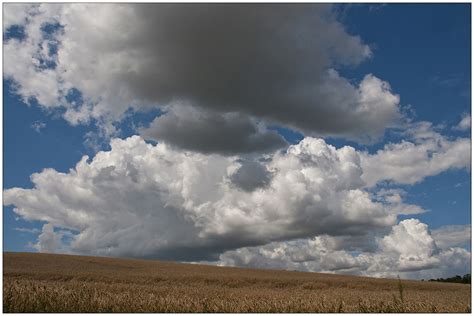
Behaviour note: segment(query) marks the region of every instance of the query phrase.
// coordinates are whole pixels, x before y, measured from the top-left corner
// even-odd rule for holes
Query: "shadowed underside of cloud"
[[[435,240],[437,245],[444,248],[454,247],[460,245],[464,246],[469,244],[471,240],[471,225],[448,225],[432,231],[432,235]]]
[[[340,76],[334,68],[359,64],[371,56],[370,48],[357,36],[348,34],[329,6],[324,4],[114,4],[6,4],[4,32],[14,25],[23,27],[26,38],[7,38],[4,44],[5,76],[15,82],[16,92],[26,101],[36,99],[41,107],[61,110],[65,119],[72,124],[95,122],[109,135],[116,133],[113,122],[119,122],[128,110],[144,111],[157,107],[169,109],[163,117],[157,118],[144,134],[187,149],[228,153],[230,145],[217,139],[214,143],[207,139],[210,134],[236,136],[231,152],[267,151],[283,144],[273,132],[265,130],[265,124],[280,124],[313,135],[333,135],[366,142],[375,140],[400,118],[399,97],[391,92],[389,84],[370,74],[357,84]],[[174,106],[182,101],[196,109],[188,112]],[[70,91],[79,91],[83,101],[71,100]],[[45,31],[47,25],[57,25],[52,31]],[[191,144],[188,135],[193,135]]]
[[[149,127],[141,130],[141,135],[147,139],[151,139],[157,141],[163,141],[184,149],[198,151],[206,153],[219,153],[225,155],[233,155],[249,153],[269,152],[288,145],[282,136],[275,131],[266,130],[266,127],[247,116],[236,112],[232,113],[220,114],[213,112],[205,111],[201,111],[191,106],[173,105],[167,113],[157,118],[151,123]]]

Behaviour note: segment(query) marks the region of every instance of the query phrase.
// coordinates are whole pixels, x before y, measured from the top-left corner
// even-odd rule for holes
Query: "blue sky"
[[[470,130],[455,129],[462,117],[471,113],[471,49],[471,11],[470,4],[417,4],[355,5],[336,5],[337,19],[349,35],[357,35],[371,50],[371,56],[354,65],[332,64],[333,68],[350,83],[357,86],[368,73],[389,83],[392,92],[400,97],[398,106],[405,113],[405,118],[412,122],[431,122],[434,129],[447,140],[470,138]],[[34,189],[29,176],[46,168],[51,168],[63,173],[68,173],[84,155],[89,155],[89,162],[99,150],[110,150],[109,141],[110,136],[104,136],[103,117],[95,118],[87,122],[71,123],[73,119],[64,118],[68,107],[45,106],[41,101],[31,99],[30,105],[23,103],[21,94],[27,94],[26,90],[14,91],[12,78],[21,84],[25,79],[12,73],[7,78],[4,74],[3,114],[4,118],[3,132],[4,156],[3,180],[4,190],[13,188]],[[371,189],[373,193],[385,187],[405,190],[404,203],[416,205],[429,211],[421,214],[399,215],[398,221],[414,218],[427,225],[431,231],[450,225],[466,225],[471,223],[471,190],[470,171],[460,168],[448,168],[435,174],[424,177],[415,184],[383,182]],[[3,216],[4,251],[37,251],[31,246],[38,243],[38,237],[48,220],[27,220],[13,212],[14,205],[5,205]],[[120,119],[114,121],[115,130],[111,136],[123,139],[139,133],[145,129],[162,114],[172,110],[160,104],[122,112]],[[349,144],[358,151],[375,154],[387,144],[400,142],[407,136],[399,133],[404,130],[387,128],[383,137],[371,145],[347,137],[323,136],[326,142],[339,148]],[[271,123],[271,130],[276,131],[291,144],[298,143],[306,132],[283,124]],[[46,58],[51,58],[50,68],[55,71],[65,66],[56,66],[58,46],[55,41],[62,41],[61,35],[54,35],[58,28],[44,29],[45,34],[51,33],[53,49]],[[28,26],[18,28],[18,24],[11,22],[14,27],[4,30],[4,44],[21,37],[29,30]],[[69,94],[65,102],[72,104],[80,99],[77,95]],[[55,231],[60,232],[70,228],[55,224]],[[153,144],[160,143],[161,139],[152,137],[146,141]],[[214,109],[210,105],[205,113],[212,117]],[[470,245],[464,243],[459,246],[470,251]],[[85,140],[89,139],[97,142],[95,147]],[[115,101],[113,93],[104,97]],[[253,159],[254,153],[246,153],[248,159]]]
[[[350,8],[345,20],[349,31],[361,35],[369,43],[373,43],[375,52],[373,59],[347,74],[358,77],[365,73],[370,72],[384,77],[400,95],[402,104],[414,106],[418,120],[426,120],[436,124],[445,123],[453,126],[458,120],[460,113],[470,112],[470,70],[471,50],[470,15],[469,4],[436,4],[428,6],[421,4],[398,4],[384,6],[377,10],[368,10],[362,7]]]
[[[387,5],[372,11],[362,7],[351,7],[345,18],[345,24],[350,32],[361,34],[366,41],[375,45],[375,57],[348,74],[357,77],[366,72],[372,72],[388,80],[396,92],[400,94],[402,105],[411,105],[415,113],[416,120],[425,120],[437,124],[452,126],[456,124],[463,113],[470,113],[471,106],[470,81],[471,58],[470,4],[437,4],[428,6],[421,4]],[[422,205],[432,211],[418,216],[433,228],[448,224],[464,224],[471,223],[470,200],[470,173],[451,171],[426,179],[424,182],[409,188],[408,202]],[[456,131],[448,131],[451,135],[457,135]]]
[[[470,113],[471,108],[470,79],[471,59],[470,4],[437,4],[428,6],[421,4],[399,4],[385,6],[371,10],[363,6],[351,7],[344,19],[349,31],[360,35],[369,43],[373,43],[375,47],[374,58],[353,71],[348,71],[348,75],[358,78],[364,73],[371,72],[386,79],[400,96],[402,105],[411,105],[416,114],[416,120],[425,120],[437,124],[452,126],[456,124],[463,113]],[[448,224],[465,224],[471,222],[470,211],[470,173],[451,171],[427,179],[423,182],[410,188],[408,201],[421,205],[432,211],[418,216],[433,228]],[[448,131],[449,134],[457,135],[457,131]]]

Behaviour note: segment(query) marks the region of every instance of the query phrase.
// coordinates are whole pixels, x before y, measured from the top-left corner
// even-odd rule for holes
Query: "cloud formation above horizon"
[[[439,263],[452,252],[468,257],[467,252],[450,239],[452,229],[434,234],[445,251],[440,252],[426,225],[416,220],[407,220],[397,224],[397,215],[424,213],[421,207],[404,203],[402,191],[379,188],[376,183],[389,178],[392,173],[401,174],[405,165],[394,165],[385,171],[363,161],[398,154],[398,146],[388,146],[372,156],[348,146],[337,149],[321,139],[306,137],[298,144],[292,145],[284,152],[277,151],[260,162],[249,162],[234,156],[226,156],[183,151],[162,143],[156,145],[148,144],[138,135],[129,138],[111,140],[111,151],[101,151],[91,160],[86,155],[69,173],[61,173],[49,168],[32,175],[33,189],[10,188],[4,191],[4,203],[15,205],[15,213],[28,220],[38,220],[47,222],[35,248],[49,251],[54,244],[61,251],[85,254],[161,258],[190,261],[215,261],[227,264],[248,247],[285,244],[282,240],[305,239],[310,241],[317,236],[353,240],[337,250],[349,261],[343,263],[344,270],[361,273],[360,260],[382,260],[384,265],[368,269],[364,273],[381,276],[397,271],[402,272],[423,270]],[[462,143],[465,149],[460,152],[455,146],[439,147],[412,168],[421,179],[454,168],[469,168],[470,144],[458,139],[446,143]],[[438,155],[461,155],[461,161],[426,170],[425,164],[435,164]],[[69,231],[69,241],[60,245],[52,227],[59,229],[58,234]],[[324,263],[313,260],[305,269],[325,268]],[[425,139],[412,147],[422,151],[432,139]],[[366,175],[372,173],[373,167],[380,171],[377,182]],[[406,183],[404,178],[391,177],[394,183]],[[417,243],[427,239],[426,244],[410,248]],[[356,256],[349,254],[354,250],[364,253]],[[288,262],[287,269],[300,261]],[[273,262],[272,255],[268,264]]]
[[[398,225],[393,226],[391,231],[384,236],[373,238],[357,238],[355,243],[352,236],[336,237],[325,235],[312,238],[281,242],[273,242],[261,247],[246,247],[223,253],[216,264],[224,266],[247,266],[257,268],[266,268],[346,274],[365,275],[380,277],[396,277],[426,279],[451,276],[455,274],[461,275],[466,273],[466,266],[470,265],[470,252],[460,247],[464,244],[458,241],[447,247],[441,240],[453,234],[461,235],[463,240],[470,239],[470,226],[449,228],[450,233],[446,234],[446,229],[440,229],[430,234],[427,225],[415,219],[402,220]]]
[[[356,67],[373,58],[372,46],[356,34],[349,33],[331,4],[57,4],[4,4],[4,80],[22,102],[41,109],[43,114],[64,120],[68,128],[83,127],[84,144],[94,149],[93,155],[73,159],[77,164],[67,171],[56,166],[31,174],[31,189],[15,185],[4,190],[4,202],[23,220],[41,223],[42,229],[30,230],[37,238],[30,246],[38,251],[164,259],[217,264],[393,277],[428,278],[468,272],[471,254],[466,248],[472,225],[447,225],[431,229],[416,216],[431,210],[408,199],[410,187],[451,170],[471,172],[470,114],[464,112],[459,123],[448,127],[412,118],[389,82],[371,73],[362,73],[356,80],[343,70]],[[148,121],[133,122],[131,137],[119,138],[128,118],[148,114]],[[53,124],[39,119],[27,128],[42,137]],[[302,136],[298,141],[290,141],[283,129]],[[351,146],[330,144],[335,139]],[[397,135],[384,139],[387,131]]]

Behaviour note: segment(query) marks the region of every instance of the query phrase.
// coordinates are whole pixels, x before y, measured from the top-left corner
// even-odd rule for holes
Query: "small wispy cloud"
[[[462,82],[462,76],[459,74],[451,74],[453,75],[443,76],[437,75],[432,77],[431,80],[435,85],[443,87],[447,87],[451,88],[460,85]]]
[[[46,123],[45,123],[41,121],[35,121],[31,126],[31,128],[37,132],[37,133],[41,133],[41,130],[45,128],[46,127]]]
[[[471,115],[467,113],[464,113],[462,116],[461,120],[458,125],[456,125],[453,129],[461,131],[466,131],[470,129],[471,127]]]
[[[469,182],[471,181],[462,181],[464,182],[459,182],[454,185],[454,188],[458,188],[464,186],[471,183]]]
[[[39,229],[35,228],[27,228],[19,227],[15,227],[14,230],[21,232],[35,234],[39,234],[41,231]]]
[[[369,5],[368,9],[369,9],[370,12],[373,12],[381,10],[381,9],[389,4],[385,3],[381,3],[379,4],[373,4]]]

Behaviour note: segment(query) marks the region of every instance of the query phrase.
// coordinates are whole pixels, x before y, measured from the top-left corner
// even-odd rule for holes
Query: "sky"
[[[8,4],[4,4],[3,151],[3,251],[45,252],[156,259],[224,265],[388,277],[427,279],[470,273],[471,243],[471,9],[470,4],[79,4]]]

